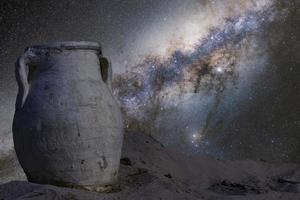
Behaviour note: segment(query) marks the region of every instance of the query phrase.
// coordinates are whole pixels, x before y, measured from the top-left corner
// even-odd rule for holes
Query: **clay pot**
[[[30,182],[96,189],[105,186],[115,184],[117,177],[123,139],[123,122],[120,109],[112,94],[111,87],[112,69],[107,59],[101,56],[101,48],[98,43],[90,42],[63,42],[29,47],[16,63],[16,77],[19,88],[16,103],[16,108],[13,125],[13,136],[15,148],[19,161]]]

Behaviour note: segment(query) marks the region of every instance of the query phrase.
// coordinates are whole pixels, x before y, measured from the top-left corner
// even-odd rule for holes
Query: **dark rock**
[[[169,174],[165,174],[164,176],[171,179],[172,177],[172,175],[168,173]]]
[[[120,160],[120,161],[122,165],[131,166],[132,166],[132,162],[131,161],[128,157],[125,157]]]
[[[243,183],[237,183],[231,182],[227,180],[222,180],[222,181],[212,184],[208,189],[217,193],[221,193],[227,195],[237,195],[254,194],[258,194],[263,193],[262,189],[257,186],[251,184]]]

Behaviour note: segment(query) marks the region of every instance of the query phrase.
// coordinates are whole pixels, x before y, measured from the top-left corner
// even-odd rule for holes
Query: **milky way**
[[[121,102],[127,117],[127,126],[128,130],[143,131],[153,135],[166,145],[179,146],[191,153],[207,153],[220,158],[227,158],[231,156],[224,149],[233,147],[233,141],[222,145],[222,140],[227,136],[218,129],[228,126],[228,123],[233,123],[229,120],[234,114],[236,105],[241,104],[252,99],[250,87],[257,75],[264,72],[265,67],[269,61],[268,54],[264,48],[265,42],[260,40],[260,35],[267,25],[280,17],[271,1],[262,1],[260,5],[253,3],[248,6],[241,6],[242,12],[232,15],[222,16],[223,21],[216,26],[207,26],[207,35],[198,37],[194,44],[182,45],[184,38],[179,42],[172,40],[164,52],[157,51],[146,56],[144,60],[136,65],[130,66],[128,71],[115,78],[115,92]],[[203,27],[200,20],[198,26]],[[211,18],[213,22],[218,21]],[[197,38],[196,34],[193,38]]]

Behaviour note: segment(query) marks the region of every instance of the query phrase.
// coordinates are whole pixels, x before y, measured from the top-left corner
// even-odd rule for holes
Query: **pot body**
[[[25,172],[29,181],[38,183],[80,187],[104,186],[114,184],[117,178],[123,138],[123,122],[120,109],[111,92],[111,68],[108,61],[102,57],[100,47],[97,43],[85,42],[65,42],[28,48],[16,63],[16,76],[19,88],[13,125],[13,136],[15,148],[19,161]],[[29,72],[25,73],[27,67]]]

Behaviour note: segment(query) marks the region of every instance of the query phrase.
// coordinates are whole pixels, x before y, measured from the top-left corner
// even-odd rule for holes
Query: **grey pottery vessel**
[[[46,45],[40,45],[29,47],[16,63],[16,77],[19,87],[13,124],[13,136],[15,148],[19,161],[30,182],[77,187],[81,187],[92,190],[97,190],[115,184],[117,177],[123,139],[123,122],[120,109],[111,92],[112,69],[107,59],[102,57],[100,44],[92,42],[63,42]]]

